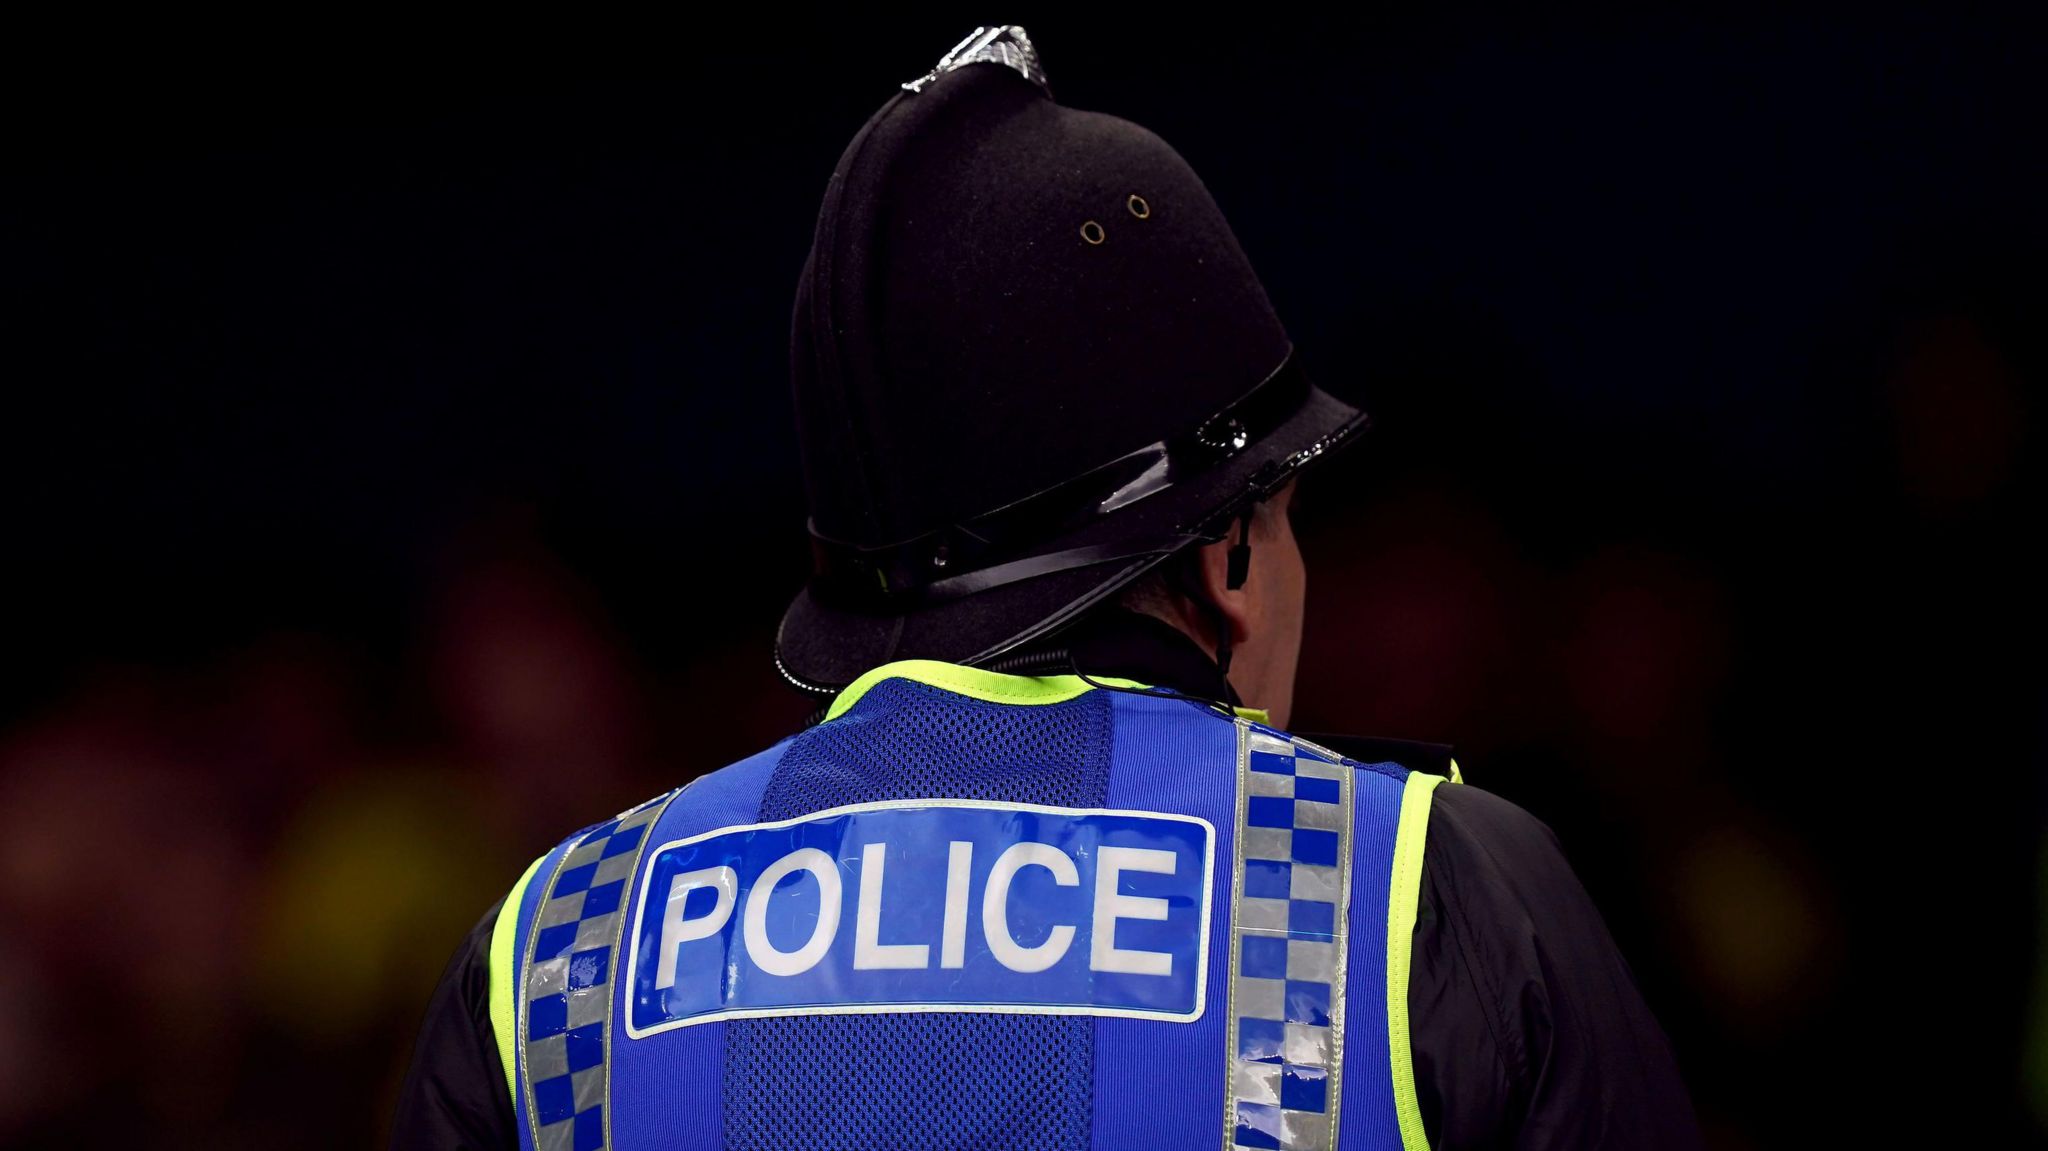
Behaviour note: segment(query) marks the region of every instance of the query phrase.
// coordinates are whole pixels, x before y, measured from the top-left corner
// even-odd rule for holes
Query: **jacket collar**
[[[1266,723],[1265,712],[1243,706],[1206,652],[1184,633],[1154,617],[1112,608],[1062,634],[1063,646],[1033,649],[1050,666],[1070,666],[1086,674],[1012,675],[956,664],[922,660],[900,661],[872,669],[841,692],[821,718],[832,719],[844,713],[876,683],[889,678],[907,678],[975,698],[1008,703],[1058,703],[1098,686],[1166,689],[1184,695],[1227,703],[1239,716]],[[1359,762],[1395,762],[1406,768],[1463,779],[1448,745],[1355,736],[1346,733],[1298,733]]]
[[[1060,637],[1073,665],[1091,676],[1112,675],[1126,677],[1157,687],[1234,706],[1242,702],[1212,659],[1190,636],[1162,620],[1146,614],[1111,608],[1088,618]]]
[[[1097,686],[1165,689],[1174,693],[1225,703],[1242,715],[1263,722],[1267,717],[1260,709],[1237,707],[1238,697],[1205,652],[1185,634],[1152,616],[1112,609],[1062,635],[1063,644],[1033,651],[1034,663],[1049,669],[1069,668],[1082,674],[1011,674],[932,660],[899,660],[871,669],[840,692],[819,718],[828,721],[846,712],[877,683],[890,678],[906,678],[977,699],[1022,704],[1063,702]]]
[[[961,695],[990,702],[1024,705],[1062,703],[1098,686],[1143,688],[1149,686],[1126,678],[1066,675],[1036,676],[1012,675],[964,665],[930,660],[899,660],[869,670],[840,692],[822,715],[821,721],[834,720],[852,707],[876,684],[892,678],[907,679]]]

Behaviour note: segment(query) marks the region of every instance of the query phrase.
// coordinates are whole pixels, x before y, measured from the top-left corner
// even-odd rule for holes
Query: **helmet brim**
[[[1312,386],[1298,409],[1268,434],[1204,474],[1128,506],[1061,539],[1045,541],[1043,552],[1126,542],[1143,554],[1048,574],[953,599],[910,603],[892,612],[835,605],[814,583],[799,592],[784,614],[775,643],[777,669],[794,685],[819,692],[836,691],[872,668],[900,659],[926,659],[980,665],[1055,633],[1203,535],[1219,534],[1248,502],[1264,498],[1323,457],[1353,441],[1366,422],[1363,412]],[[1158,550],[1145,552],[1151,541],[1158,541]]]

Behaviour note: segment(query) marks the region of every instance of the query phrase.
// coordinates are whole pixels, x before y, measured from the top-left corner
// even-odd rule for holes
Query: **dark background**
[[[560,834],[778,738],[808,710],[772,673],[768,638],[807,561],[786,387],[787,312],[826,175],[863,119],[967,31],[970,21],[795,20],[720,34],[618,24],[133,25],[108,15],[100,25],[17,36],[7,83],[0,557],[8,576],[0,696],[0,1141],[25,1146],[347,1147],[381,1139],[420,1006],[462,932]],[[1469,777],[1556,827],[1671,1035],[1715,1146],[2041,1142],[2048,1119],[2048,978],[2040,954],[2048,680],[2041,667],[2046,53],[2027,27],[1940,17],[1641,16],[1528,23],[1471,17],[1271,28],[1131,10],[1120,19],[1028,23],[1061,101],[1139,120],[1182,150],[1228,212],[1317,379],[1375,412],[1376,431],[1303,493],[1312,600],[1296,726],[1457,741]]]

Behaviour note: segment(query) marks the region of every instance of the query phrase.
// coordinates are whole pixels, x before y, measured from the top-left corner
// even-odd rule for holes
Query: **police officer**
[[[1022,29],[982,27],[882,106],[848,146],[829,182],[795,305],[792,362],[816,570],[783,618],[774,654],[783,676],[824,703],[819,721],[770,748],[570,836],[535,862],[472,933],[431,1004],[396,1120],[400,1148],[1555,1148],[1695,1146],[1699,1136],[1664,1037],[1548,829],[1509,803],[1463,784],[1445,749],[1287,734],[1305,577],[1286,514],[1296,476],[1361,431],[1365,417],[1310,383],[1245,256],[1203,185],[1171,147],[1133,123],[1056,104]]]

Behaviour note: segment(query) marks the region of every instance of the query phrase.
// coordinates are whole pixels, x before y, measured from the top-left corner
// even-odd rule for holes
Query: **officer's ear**
[[[1228,627],[1230,647],[1241,647],[1252,633],[1257,617],[1257,596],[1261,589],[1252,587],[1250,579],[1249,547],[1257,542],[1256,524],[1235,525],[1224,539],[1199,547],[1192,557],[1191,574],[1198,597],[1198,607],[1207,607],[1203,614],[1211,628]],[[1255,521],[1261,513],[1254,513],[1251,518]]]
[[[1200,547],[1193,556],[1192,581],[1214,644],[1216,627],[1228,627],[1228,646],[1240,647],[1251,637],[1273,622],[1268,615],[1284,615],[1288,608],[1274,597],[1286,597],[1288,582],[1274,565],[1295,554],[1288,514],[1295,486],[1292,480],[1233,523],[1225,539]]]

